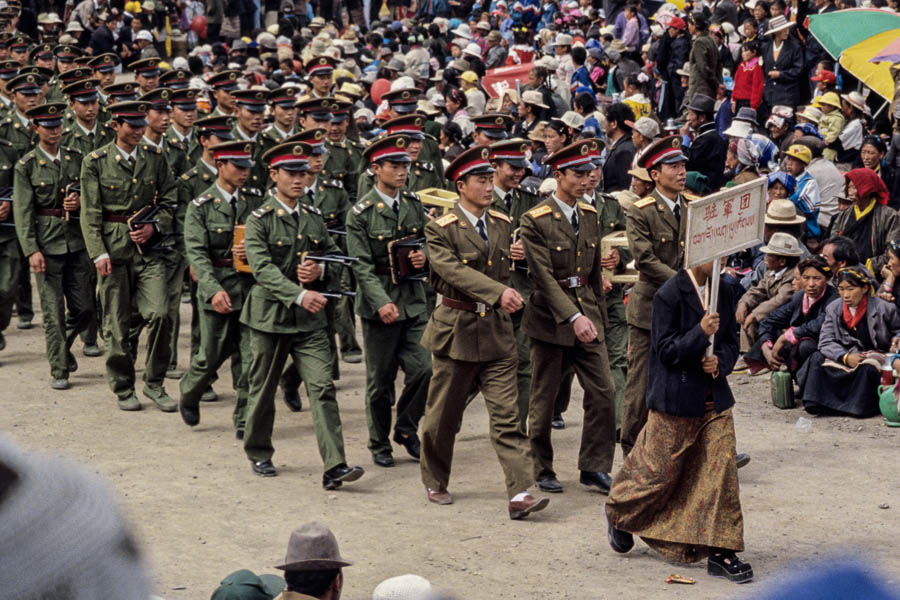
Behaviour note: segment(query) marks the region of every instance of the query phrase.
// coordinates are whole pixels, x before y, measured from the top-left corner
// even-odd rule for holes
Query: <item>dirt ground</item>
[[[757,593],[782,576],[787,566],[820,560],[836,553],[858,557],[895,581],[900,570],[897,542],[900,537],[900,478],[896,469],[900,430],[886,428],[880,419],[813,418],[810,433],[799,433],[794,426],[802,410],[777,410],[769,402],[768,378],[733,377],[738,448],[753,455],[751,464],[740,471],[747,551],[742,556],[753,564],[757,581],[742,588],[705,575],[705,563],[688,566],[667,564],[639,541],[628,556],[617,555],[607,546],[602,495],[587,491],[577,483],[576,457],[582,414],[576,400],[565,417],[568,428],[554,434],[558,471],[566,492],[552,497],[549,509],[519,523],[508,520],[501,470],[489,442],[485,407],[477,401],[470,407],[457,443],[451,489],[456,503],[444,508],[427,503],[417,464],[396,448],[397,467],[388,470],[373,466],[366,445],[363,366],[343,364],[338,389],[348,462],[366,467],[364,478],[333,493],[321,489],[321,468],[308,410],[294,415],[278,400],[274,439],[278,477],[263,480],[254,476],[230,426],[234,397],[227,367],[215,386],[221,401],[202,405],[202,424],[190,430],[176,414],[163,414],[144,399],[145,411],[121,413],[105,381],[103,358],[83,358],[79,340],[74,347],[80,366],[69,391],[50,391],[42,328],[17,331],[14,318],[0,362],[2,432],[26,447],[70,457],[101,473],[115,490],[139,536],[152,568],[157,593],[168,600],[207,599],[225,574],[242,567],[268,573],[282,558],[291,529],[316,519],[333,528],[344,556],[355,563],[345,571],[345,599],[365,599],[379,581],[394,575],[415,572],[464,599],[725,598]],[[188,367],[187,306],[182,305],[181,368]],[[666,576],[677,572],[697,579],[695,586],[666,585]],[[167,381],[168,392],[177,398],[177,381]]]

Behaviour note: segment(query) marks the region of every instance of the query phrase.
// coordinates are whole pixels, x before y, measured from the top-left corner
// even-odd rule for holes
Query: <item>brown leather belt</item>
[[[446,297],[442,297],[442,304],[450,308],[460,310],[483,314],[492,310],[492,307],[484,303],[476,302],[468,302],[456,300]]]
[[[44,216],[65,217],[66,210],[61,209],[37,209],[36,214],[40,216]]]
[[[379,275],[390,275],[391,271],[389,266],[381,266],[375,265],[374,268],[374,272]]]
[[[214,267],[233,267],[234,263],[233,259],[225,259],[213,258],[212,263]]]
[[[130,217],[125,215],[119,215],[104,213],[102,217],[102,221],[106,222],[119,223],[127,223]]]
[[[557,283],[564,289],[571,289],[583,287],[587,286],[587,281],[584,277],[580,276],[574,276],[569,278],[561,279],[557,280]]]

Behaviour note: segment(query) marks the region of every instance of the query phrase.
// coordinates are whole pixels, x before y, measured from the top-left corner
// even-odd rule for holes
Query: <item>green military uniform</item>
[[[511,316],[514,328],[517,350],[517,371],[518,409],[521,428],[524,432],[527,427],[528,409],[530,401],[530,392],[532,375],[529,337],[520,329],[523,312],[519,311]],[[518,230],[521,216],[539,203],[540,199],[535,188],[519,186],[508,191],[505,198],[501,198],[498,188],[494,185],[492,208],[508,216],[511,220],[511,231]],[[527,303],[532,292],[526,264],[513,265],[511,275],[511,283]]]
[[[16,164],[13,193],[15,218],[20,244],[26,257],[41,251],[45,262],[45,271],[36,275],[43,315],[47,354],[53,379],[68,379],[71,354],[69,349],[77,334],[91,322],[95,313],[95,268],[88,257],[77,218],[66,219],[63,203],[67,187],[79,181],[82,155],[70,148],[60,147],[58,158],[49,156],[41,147],[29,152]],[[67,328],[66,311],[67,306],[69,310],[69,322]]]
[[[177,199],[176,182],[161,150],[141,142],[134,150],[135,159],[126,158],[115,142],[93,152],[84,160],[81,174],[82,196],[82,230],[89,255],[94,262],[105,253],[110,257],[112,274],[101,278],[100,287],[107,372],[110,387],[121,401],[129,402],[134,392],[135,379],[134,364],[128,335],[134,306],[147,326],[149,347],[144,377],[144,394],[154,398],[160,397],[168,361],[170,328],[166,314],[166,269],[159,250],[141,254],[128,235],[127,218],[141,208],[154,203],[162,208],[157,217],[159,231],[171,231],[173,214]],[[134,103],[121,103],[114,108],[122,110]]]
[[[260,189],[266,189],[270,183],[268,173],[268,168],[261,159],[264,149],[263,141],[259,133],[252,138],[247,136],[237,123],[232,130],[235,140],[244,141],[248,141],[253,143],[253,157],[254,165],[251,169],[247,182],[247,186]]]
[[[410,172],[404,189],[415,192],[430,188],[451,189],[448,183],[440,174],[437,168],[433,162],[417,160],[410,165]],[[375,175],[370,169],[366,169],[358,176],[357,189],[358,198],[361,198],[375,186]]]
[[[197,411],[200,399],[216,377],[217,371],[228,357],[232,356],[232,369],[237,397],[233,418],[235,429],[242,432],[245,424],[248,389],[246,370],[250,363],[249,329],[240,323],[241,309],[254,280],[251,274],[235,271],[231,252],[235,225],[244,224],[250,212],[260,205],[262,198],[257,195],[247,195],[239,189],[234,195],[234,201],[215,183],[189,203],[186,214],[184,242],[187,258],[197,279],[200,310],[199,325],[201,348],[196,352],[192,352],[189,370],[180,381],[181,403]],[[227,291],[233,312],[221,315],[212,308],[211,299],[218,291]]]
[[[489,414],[491,440],[505,474],[507,493],[510,499],[533,484],[527,439],[520,427],[516,398],[516,357],[512,319],[499,306],[500,297],[509,286],[511,226],[510,218],[498,211],[486,211],[483,217],[488,243],[484,241],[462,209],[457,205],[447,214],[428,224],[425,228],[432,286],[443,298],[430,317],[422,339],[422,346],[433,353],[433,370],[423,422],[421,471],[423,482],[428,490],[446,491],[449,480],[457,426],[461,421],[468,396],[477,391],[482,391]]]
[[[260,132],[259,137],[262,147],[262,152],[264,153],[270,149],[283,142],[286,138],[290,137],[296,133],[293,129],[291,132],[285,133],[273,124],[273,125]]]
[[[61,140],[61,145],[69,147],[87,157],[93,151],[111,142],[115,139],[115,131],[110,127],[101,123],[98,121],[93,132],[86,132],[81,125],[75,122],[64,128],[63,136]]]
[[[250,328],[251,360],[248,373],[249,395],[244,442],[244,450],[252,462],[269,461],[274,452],[271,439],[275,413],[274,395],[287,358],[292,358],[306,386],[320,454],[326,470],[345,463],[342,429],[334,384],[330,376],[331,354],[327,338],[327,324],[324,310],[313,314],[296,304],[303,289],[297,281],[297,268],[302,252],[338,253],[339,249],[328,235],[319,211],[299,203],[295,210],[297,221],[270,190],[262,206],[253,212],[247,221],[245,239],[248,260],[256,282],[245,301],[239,322]],[[334,279],[333,268],[325,267],[327,278]]]
[[[361,319],[365,346],[367,414],[369,433],[368,447],[373,455],[390,454],[391,404],[398,364],[405,374],[404,388],[397,402],[397,416],[394,440],[407,436],[417,439],[418,423],[423,413],[431,371],[430,355],[419,343],[427,321],[425,291],[421,281],[404,281],[397,285],[392,282],[389,267],[388,242],[411,235],[422,236],[426,221],[423,207],[415,192],[401,192],[395,200],[396,213],[375,187],[359,200],[347,215],[347,243],[349,254],[360,260],[352,266],[357,280],[356,310]],[[377,312],[388,303],[395,304],[399,313],[398,321],[384,325]]]
[[[16,301],[21,277],[21,271],[26,268],[14,224],[14,211],[10,210],[10,214],[4,221],[0,221],[0,351],[5,347],[5,340],[3,334],[10,322],[13,306]],[[14,150],[10,143],[4,140],[0,140],[0,189],[6,189],[13,185],[13,166],[17,158]]]
[[[351,202],[357,198],[357,181],[364,163],[362,153],[365,145],[357,141],[346,138],[342,141],[337,143],[326,139],[326,145],[328,149],[328,155],[323,168],[323,176],[330,179],[339,179],[343,184],[344,188],[351,196]]]
[[[675,274],[682,265],[684,256],[684,238],[686,229],[685,196],[675,199],[681,215],[679,222],[657,189],[651,195],[634,203],[626,215],[626,229],[630,247],[640,278],[632,290],[626,312],[626,318],[630,328],[629,332],[630,346],[622,414],[621,441],[623,451],[627,454],[633,446],[647,419],[648,411],[645,400],[648,372],[652,300],[658,288]]]
[[[187,137],[182,137],[176,129],[171,124],[164,137],[172,143],[179,143],[185,154],[185,163],[186,169],[189,169],[200,161],[202,154],[202,148],[196,140],[197,137],[195,132],[191,131]]]
[[[604,337],[606,325],[600,265],[600,233],[596,208],[579,201],[573,208],[579,227],[574,229],[554,195],[522,215],[520,224],[533,290],[523,316],[522,329],[531,339],[532,370],[542,375],[532,379],[528,429],[536,479],[540,481],[556,477],[553,467],[553,450],[550,438],[553,410],[563,375],[572,368],[584,391],[584,417],[577,469],[583,472],[611,472],[615,446],[615,392],[610,373]],[[597,330],[597,339],[584,344],[575,337],[573,318],[578,312],[590,319]]]

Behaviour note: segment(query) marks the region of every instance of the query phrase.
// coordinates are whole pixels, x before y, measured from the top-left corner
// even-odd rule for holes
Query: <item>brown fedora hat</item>
[[[274,567],[286,571],[314,571],[334,569],[351,566],[351,562],[345,560],[340,554],[337,541],[333,533],[325,526],[316,522],[312,522],[303,525],[291,533],[284,563]]]

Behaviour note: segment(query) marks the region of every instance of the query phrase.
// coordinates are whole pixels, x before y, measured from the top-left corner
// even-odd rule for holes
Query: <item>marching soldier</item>
[[[198,111],[197,98],[197,89],[173,89],[171,96],[172,109],[170,126],[165,135],[168,144],[174,147],[180,147],[186,154],[186,168],[196,165],[202,153],[202,148],[197,144],[193,131],[193,126],[197,118]]]
[[[364,472],[360,466],[347,467],[344,451],[342,430],[334,383],[330,376],[331,351],[328,344],[324,311],[328,299],[313,288],[322,283],[323,268],[326,282],[337,279],[329,276],[331,269],[308,259],[301,260],[303,253],[338,253],[338,248],[328,235],[318,210],[298,202],[303,192],[302,177],[307,165],[305,158],[307,147],[300,143],[288,143],[271,148],[264,157],[270,167],[269,174],[274,183],[261,207],[251,213],[246,225],[245,244],[247,258],[256,282],[245,301],[240,321],[250,329],[250,342],[253,353],[248,373],[249,391],[244,447],[255,474],[266,477],[277,475],[270,459],[274,452],[271,440],[274,417],[274,395],[287,358],[292,357],[307,390],[320,454],[324,464],[323,487],[330,490],[360,478]]]
[[[21,270],[25,268],[23,255],[17,237],[17,232],[15,227],[12,202],[0,197],[0,352],[5,348],[6,342],[3,333],[10,324],[13,306],[17,299],[21,277]],[[0,139],[0,189],[8,189],[13,183],[13,166],[17,158],[14,148],[8,141]]]
[[[55,47],[54,52],[56,59],[56,63],[57,75],[53,77],[49,83],[49,90],[47,94],[47,101],[52,103],[55,102],[65,101],[65,96],[62,91],[63,83],[61,77],[64,73],[79,66],[74,60],[83,55],[82,50],[76,46],[72,45],[60,45]]]
[[[504,140],[509,137],[508,132],[512,130],[513,122],[509,116],[497,113],[490,113],[470,118],[475,127],[475,131],[473,137],[473,142],[476,147],[489,146],[495,142]]]
[[[159,86],[168,88],[174,90],[183,90],[189,88],[192,75],[190,71],[185,69],[172,69],[161,74],[159,80]]]
[[[23,67],[28,66],[29,57],[28,53],[30,45],[30,41],[29,37],[23,34],[15,34],[10,40],[8,45],[10,59],[17,61]]]
[[[193,427],[200,421],[199,404],[215,379],[218,370],[227,358],[232,357],[232,371],[237,373],[234,382],[237,398],[233,419],[237,439],[243,439],[248,391],[246,371],[250,363],[249,330],[240,323],[241,309],[254,280],[250,273],[236,271],[233,254],[246,263],[244,244],[234,245],[234,227],[244,224],[251,211],[257,209],[262,197],[246,195],[242,190],[250,172],[252,148],[247,142],[223,142],[210,147],[209,152],[215,162],[216,181],[203,193],[198,195],[188,204],[184,240],[187,257],[197,281],[200,310],[200,350],[192,353],[189,370],[180,381],[181,394],[179,408],[184,422]]]
[[[329,97],[323,99],[313,98],[301,99],[296,105],[298,110],[300,126],[305,130],[321,128],[326,130],[330,127],[331,117],[331,112],[335,99]]]
[[[0,63],[0,120],[7,118],[10,112],[15,110],[12,93],[7,86],[9,81],[18,75],[18,62],[6,60]]]
[[[388,103],[388,112],[391,119],[395,119],[416,112],[421,94],[418,89],[399,89],[383,94],[382,99]],[[442,154],[437,140],[432,136],[425,134],[423,141],[423,146],[420,156],[421,160],[431,162],[434,164],[441,164]]]
[[[74,120],[72,124],[66,127],[63,133],[62,145],[76,150],[83,156],[87,156],[91,152],[111,142],[115,138],[115,133],[111,128],[103,126],[98,120],[99,108],[99,80],[91,78],[82,80],[68,85],[63,88],[63,94],[68,100],[68,107],[74,115]]]
[[[261,133],[263,149],[265,151],[281,143],[286,139],[294,135],[297,118],[297,104],[296,97],[299,92],[299,88],[292,85],[286,85],[269,92],[267,100],[272,109],[273,123]]]
[[[332,89],[334,85],[333,76],[336,60],[330,56],[316,56],[308,60],[304,66],[311,88],[309,92],[299,99],[302,100],[330,98]]]
[[[615,443],[615,393],[610,373],[604,338],[606,315],[602,304],[603,288],[599,242],[600,235],[596,208],[582,201],[589,184],[587,173],[595,168],[590,153],[597,140],[583,140],[562,148],[547,158],[557,183],[557,192],[521,217],[521,233],[533,288],[531,299],[525,307],[522,328],[530,338],[533,371],[542,375],[532,379],[528,429],[536,479],[541,490],[562,493],[562,487],[553,468],[553,452],[550,436],[553,411],[563,375],[572,368],[584,390],[584,420],[578,463],[581,483],[608,494]]]
[[[525,152],[531,145],[525,140],[513,140],[496,142],[490,146],[491,153],[490,160],[495,171],[493,175],[493,197],[492,209],[500,212],[511,219],[511,231],[517,239],[510,246],[510,253],[512,261],[510,278],[513,286],[522,297],[524,302],[528,303],[531,293],[531,283],[529,279],[523,244],[517,235],[521,216],[540,202],[535,189],[519,186],[527,167]],[[522,432],[526,432],[532,375],[529,338],[521,328],[523,311],[519,310],[511,315],[517,347],[517,367],[518,413]]]
[[[252,143],[254,150],[253,159],[254,163],[247,186],[263,189],[267,183],[265,163],[261,159],[263,148],[262,140],[259,139],[263,124],[263,118],[266,108],[268,91],[251,90],[237,90],[231,93],[235,102],[237,121],[233,131],[236,141],[248,141]]]
[[[104,88],[115,83],[115,69],[120,63],[118,56],[112,53],[105,53],[91,59],[87,64],[94,70],[94,76],[99,82],[100,87]],[[106,105],[106,99],[101,97],[100,100],[101,105]]]
[[[52,73],[55,67],[53,50],[55,46],[49,43],[43,43],[33,47],[29,53],[29,63],[33,65],[49,69]]]
[[[108,101],[108,106],[111,106],[119,102],[134,101],[137,99],[137,85],[133,82],[124,82],[110,85],[103,88],[101,93],[106,94]]]
[[[621,441],[623,452],[628,455],[648,417],[645,397],[649,374],[648,370],[652,300],[658,288],[675,274],[683,263],[686,225],[686,204],[691,198],[683,194],[686,174],[685,168],[687,157],[682,153],[680,136],[669,136],[656,141],[643,151],[637,161],[637,167],[647,169],[656,186],[651,195],[634,203],[626,216],[626,230],[639,278],[632,291],[626,311],[630,347],[622,412]]]
[[[324,166],[325,178],[341,179],[353,203],[356,199],[357,182],[363,162],[362,155],[365,146],[359,142],[348,138],[347,134],[351,118],[350,111],[353,106],[352,102],[337,98],[333,101],[331,117],[327,130],[328,157]]]
[[[404,446],[412,458],[419,459],[420,445],[417,433],[418,424],[423,412],[431,371],[430,354],[419,344],[427,319],[424,285],[419,278],[392,281],[388,244],[399,239],[422,235],[426,221],[424,210],[416,194],[403,191],[410,162],[406,137],[386,136],[375,141],[366,148],[364,156],[376,178],[376,185],[348,212],[346,225],[348,252],[359,260],[353,267],[357,282],[356,310],[361,319],[365,347],[367,420],[369,429],[368,447],[377,466],[394,467],[390,437],[391,409],[398,364],[405,374],[404,387],[396,403],[397,413],[393,441]],[[416,248],[407,257],[413,269],[423,269],[427,263],[424,253]]]
[[[159,67],[160,59],[155,57],[150,58],[146,58],[135,61],[130,66],[134,73],[136,83],[138,87],[140,94],[146,94],[159,87],[159,79],[160,71]]]
[[[87,250],[99,274],[108,381],[121,410],[141,410],[141,405],[135,394],[135,370],[128,334],[133,312],[133,303],[148,329],[148,353],[144,376],[145,384],[143,393],[165,412],[175,411],[178,405],[166,394],[163,383],[168,361],[170,328],[166,316],[166,270],[160,251],[152,247],[154,234],[171,231],[172,216],[177,199],[175,181],[160,148],[153,149],[143,141],[149,102],[122,102],[111,107],[112,124],[117,136],[115,141],[93,152],[84,160],[81,173],[82,199],[81,224]],[[157,207],[156,226],[150,219],[128,223],[134,214],[148,206]]]
[[[234,91],[238,90],[238,80],[241,74],[238,70],[227,70],[217,73],[210,77],[207,83],[212,89],[212,93],[213,99],[216,103],[216,107],[210,116],[236,116],[236,112],[235,101],[231,94]]]
[[[76,213],[79,209],[79,192],[70,188],[79,182],[82,157],[76,150],[60,146],[63,113],[66,107],[64,102],[39,106],[28,112],[39,139],[38,147],[28,153],[16,164],[13,193],[16,228],[22,249],[37,280],[43,315],[47,354],[51,369],[51,388],[58,390],[69,389],[68,375],[77,369],[77,363],[69,348],[77,335],[94,319],[96,278],[93,274],[94,269],[88,257]],[[66,307],[69,311],[69,320],[67,328]]]
[[[456,182],[460,202],[448,213],[426,225],[431,284],[442,296],[441,303],[430,317],[421,344],[433,353],[433,371],[423,423],[421,472],[429,501],[439,504],[453,503],[448,488],[456,432],[469,396],[476,391],[482,391],[489,414],[491,440],[505,474],[510,519],[520,519],[547,506],[550,499],[533,497],[527,490],[533,483],[527,438],[519,426],[515,384],[517,363],[511,315],[523,307],[523,297],[509,284],[510,274],[509,246],[511,239],[511,220],[503,213],[491,209],[493,180],[489,149],[473,148],[461,153],[447,169],[447,178]]]

